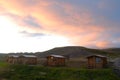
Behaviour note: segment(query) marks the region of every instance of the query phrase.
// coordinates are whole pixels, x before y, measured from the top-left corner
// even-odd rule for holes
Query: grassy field
[[[113,69],[96,69],[92,70],[88,69],[72,68],[60,67],[46,67],[34,66],[18,65],[12,65],[8,67],[10,68],[2,72],[0,72],[1,79],[0,80],[120,80],[120,78],[113,73],[112,70]]]
[[[6,70],[8,68],[9,68],[10,65],[8,63],[1,61],[0,62],[0,72]]]

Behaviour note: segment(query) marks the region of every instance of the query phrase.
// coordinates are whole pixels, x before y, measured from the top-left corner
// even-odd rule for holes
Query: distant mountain
[[[40,52],[34,53],[39,57],[45,57],[52,54],[61,55],[68,56],[72,58],[85,57],[89,55],[96,54],[103,55],[111,57],[116,57],[120,56],[120,54],[113,52],[116,50],[110,51],[111,50],[106,50],[92,49],[79,46],[69,46],[65,47],[60,47],[54,48],[50,50],[44,52]]]

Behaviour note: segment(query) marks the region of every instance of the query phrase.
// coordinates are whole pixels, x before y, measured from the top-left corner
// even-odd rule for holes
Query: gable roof
[[[64,56],[60,55],[49,55],[51,56],[61,58],[66,58]]]
[[[89,55],[91,56],[87,56],[87,58],[95,56],[96,57],[106,58],[106,56],[100,55]]]
[[[37,57],[34,55],[23,55],[21,56],[28,57]]]
[[[22,56],[25,57],[37,57],[33,55],[10,55],[7,57],[12,57],[17,58]]]
[[[16,58],[20,56],[18,55],[10,55],[7,57],[15,57]]]

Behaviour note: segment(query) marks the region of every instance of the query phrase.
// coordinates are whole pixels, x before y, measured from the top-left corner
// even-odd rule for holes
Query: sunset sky
[[[92,48],[103,48],[120,47],[120,0],[0,0],[0,52],[31,52],[44,51],[55,47],[68,46],[82,46]]]

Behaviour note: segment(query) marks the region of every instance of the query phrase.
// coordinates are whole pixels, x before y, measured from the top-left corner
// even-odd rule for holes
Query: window
[[[49,57],[53,60],[54,57]]]
[[[96,63],[100,63],[101,62],[101,58],[96,58]]]

